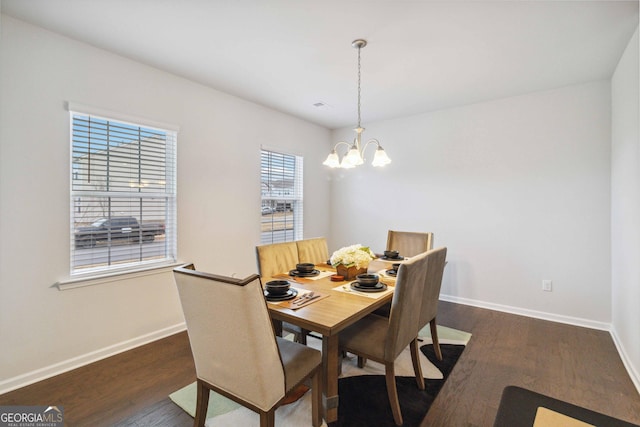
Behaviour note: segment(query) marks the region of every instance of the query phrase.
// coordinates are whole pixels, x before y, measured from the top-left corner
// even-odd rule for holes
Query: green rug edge
[[[472,334],[467,332],[451,328],[445,326],[437,325],[438,337],[439,341],[443,341],[443,340],[455,342],[460,342],[460,344],[467,345],[467,344],[472,336]],[[418,335],[425,338],[431,338],[430,326],[428,325],[421,329]]]
[[[195,417],[195,411],[197,395],[197,384],[194,382],[184,387],[169,395],[169,398],[186,412],[193,417]],[[206,419],[235,410],[241,406],[241,405],[215,392],[210,392],[209,404]]]

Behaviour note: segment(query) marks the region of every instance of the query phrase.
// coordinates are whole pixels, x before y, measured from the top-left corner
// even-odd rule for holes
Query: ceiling
[[[638,25],[638,1],[489,1],[327,0],[321,1],[281,0],[0,0],[3,13],[203,84],[330,128],[354,126],[357,119],[357,50],[351,47],[352,40],[365,38],[369,43],[362,51],[362,122],[378,121],[611,77],[619,58]]]

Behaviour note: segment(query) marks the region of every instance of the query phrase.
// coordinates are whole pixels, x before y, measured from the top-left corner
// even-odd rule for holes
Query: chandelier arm
[[[369,139],[365,144],[361,146],[360,150],[361,156],[363,160],[367,160],[366,159],[364,155],[366,150],[369,145],[370,144],[374,144],[379,147],[380,147],[380,144],[378,140],[376,139]]]
[[[369,144],[374,144],[378,147],[382,147],[381,146],[380,142],[376,139],[369,139],[363,147],[361,151],[364,155],[364,153]]]
[[[337,152],[337,150],[338,146],[342,145],[346,145],[349,148],[353,145],[349,143],[344,141],[339,141],[334,145],[333,150]]]

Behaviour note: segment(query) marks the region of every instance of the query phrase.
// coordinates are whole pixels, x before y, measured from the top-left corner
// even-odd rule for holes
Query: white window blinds
[[[71,111],[71,136],[72,144],[71,179],[71,274],[94,273],[123,269],[127,270],[156,263],[174,262],[176,258],[176,148],[177,132],[149,127]]]
[[[303,157],[261,149],[261,193],[262,197],[261,216],[261,244],[268,244],[289,241],[299,240],[303,238]]]

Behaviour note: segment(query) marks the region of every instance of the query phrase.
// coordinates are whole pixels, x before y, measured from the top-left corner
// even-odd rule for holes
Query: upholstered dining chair
[[[389,230],[388,233],[386,250],[396,250],[403,256],[412,257],[425,252],[433,248],[433,233],[428,232],[409,232]],[[377,314],[388,316],[390,308],[390,304],[386,304],[374,312]]]
[[[389,230],[388,233],[386,250],[396,250],[403,256],[411,257],[429,250],[433,248],[433,233],[429,232],[409,232]]]
[[[446,261],[447,247],[442,247],[427,252],[428,263],[423,292],[420,319],[420,330],[429,323],[435,353],[438,360],[442,360],[442,355],[437,334],[437,324],[436,320],[438,304],[442,281]]]
[[[321,353],[314,349],[275,336],[258,275],[252,275],[244,279],[226,277],[195,271],[193,265],[174,268],[174,275],[186,322],[189,339],[195,363],[197,380],[197,400],[194,426],[204,426],[210,389],[258,413],[261,427],[274,426],[275,410],[289,392],[308,379],[312,379],[312,423],[314,427],[321,425]]]
[[[446,258],[447,248],[442,247],[427,252],[429,255],[428,260],[427,271],[425,277],[421,308],[420,323],[420,330],[429,324],[435,354],[438,360],[442,360],[442,356],[437,333],[437,324],[436,319],[438,304]],[[389,317],[390,307],[384,306],[373,313]],[[364,365],[365,360],[361,359],[359,364]]]
[[[295,268],[299,262],[297,242],[285,242],[279,243],[256,246],[256,252],[258,268],[263,281],[270,280],[277,274],[285,273]]]
[[[355,354],[359,357],[367,358],[384,364],[387,392],[395,423],[402,426],[403,421],[399,403],[395,378],[394,364],[396,359],[405,348],[410,345],[411,355],[418,388],[425,389],[420,366],[417,337],[419,330],[422,297],[428,260],[428,253],[424,253],[413,258],[399,267],[389,317],[380,316],[375,314],[369,315],[342,331],[339,337],[340,348]]]
[[[296,268],[297,263],[300,263],[298,255],[298,247],[296,242],[286,242],[256,246],[257,265],[261,278],[265,282],[273,279],[275,275],[285,273]],[[306,345],[306,338],[309,331],[303,329],[297,326],[285,322],[281,325],[283,329],[294,334],[296,341]]]
[[[313,263],[317,265],[322,264],[326,264],[329,258],[328,247],[326,240],[323,236],[319,238],[313,238],[296,241],[298,253],[298,258],[300,263]]]

